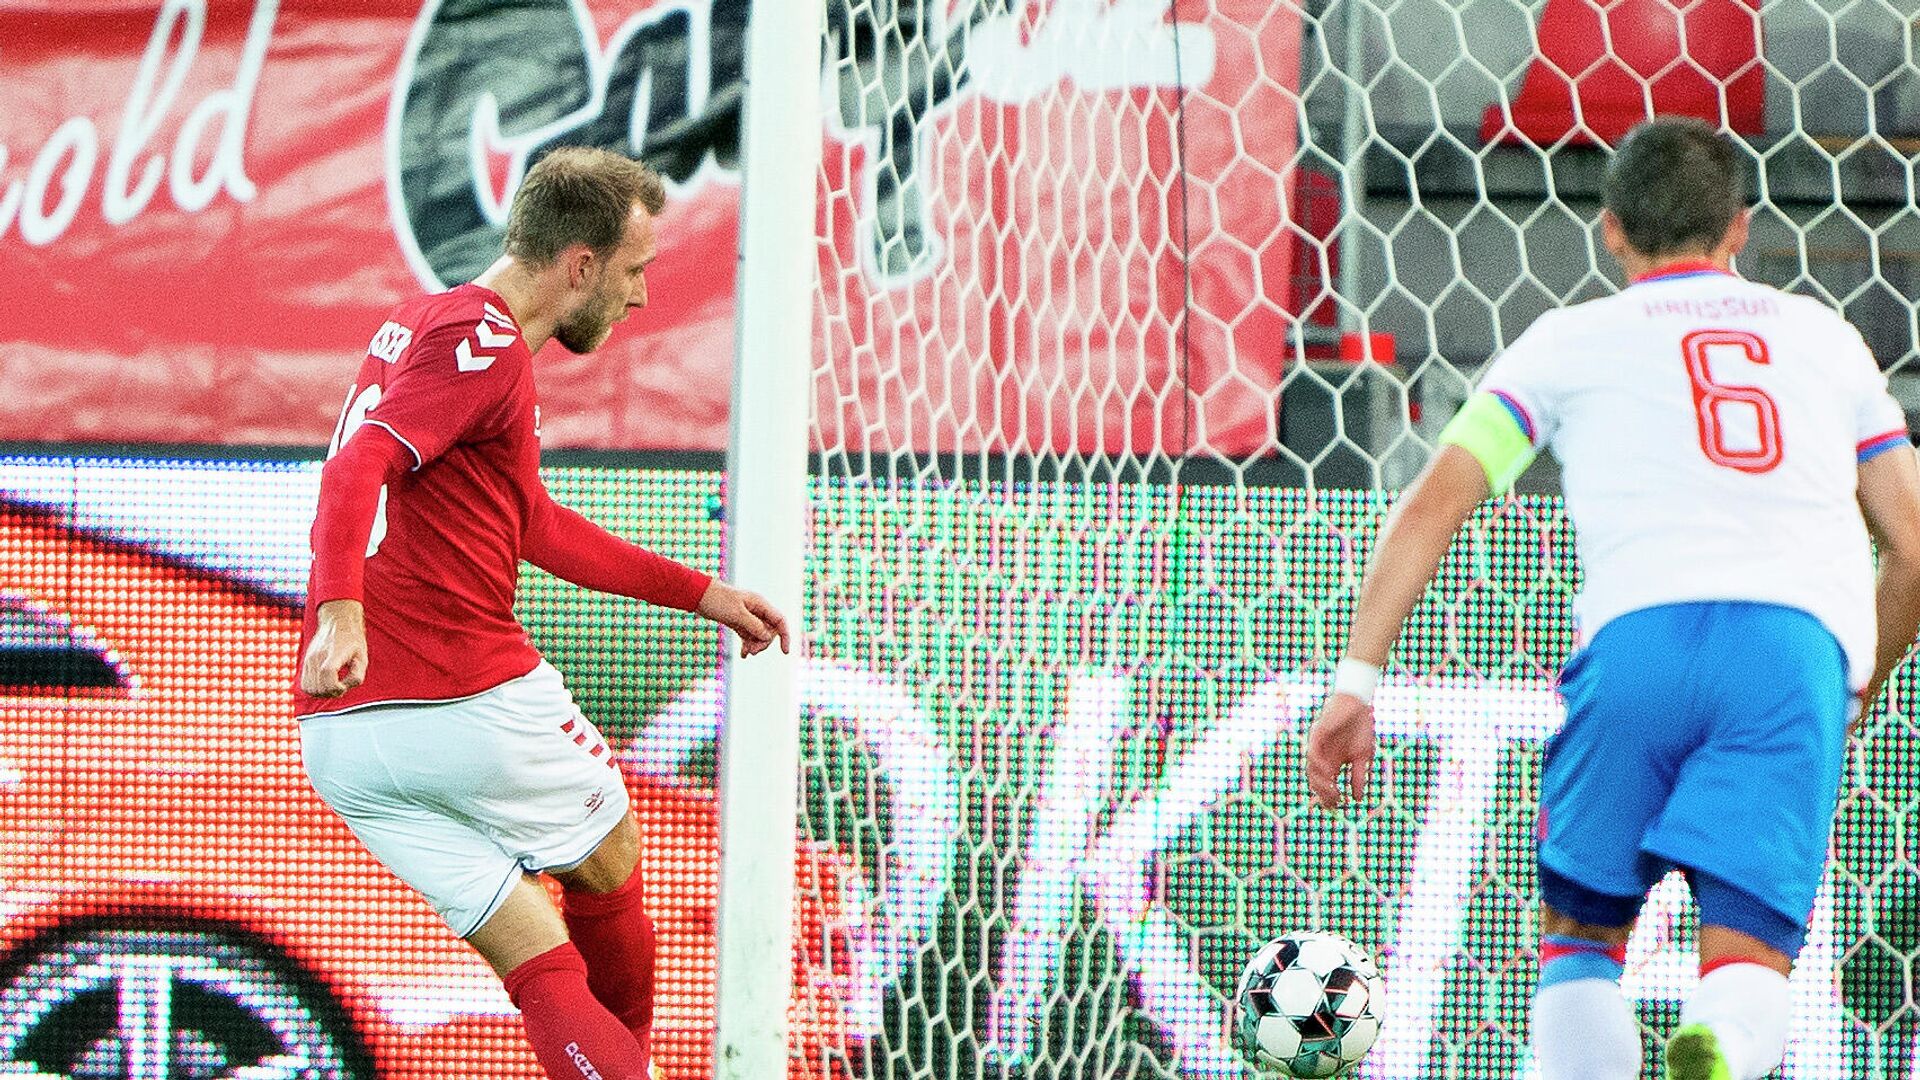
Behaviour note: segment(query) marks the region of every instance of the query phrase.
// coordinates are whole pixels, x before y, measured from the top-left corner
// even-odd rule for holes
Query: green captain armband
[[[1505,494],[1538,454],[1532,443],[1530,418],[1519,407],[1497,393],[1484,391],[1472,394],[1440,434],[1439,443],[1459,446],[1473,455],[1485,471],[1492,495]]]

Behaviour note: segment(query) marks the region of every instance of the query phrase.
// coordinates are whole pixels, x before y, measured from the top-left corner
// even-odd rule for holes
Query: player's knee
[[[1556,985],[1590,979],[1617,983],[1622,976],[1633,911],[1626,913],[1624,922],[1619,922],[1619,905],[1607,905],[1601,901],[1617,899],[1587,890],[1542,868],[1544,893],[1548,894],[1542,908],[1539,986],[1543,990]],[[1545,884],[1549,874],[1554,878],[1551,889]],[[1570,908],[1572,913],[1557,906],[1556,902]]]
[[[1539,869],[1543,904],[1542,925],[1543,933],[1552,936],[1583,939],[1602,943],[1612,949],[1624,947],[1644,900],[1645,896],[1620,896],[1598,892],[1542,865]]]
[[[1543,904],[1540,953],[1539,986],[1542,991],[1560,984],[1592,979],[1618,983],[1623,973],[1628,927],[1600,925],[1584,922],[1555,909],[1551,904]]]
[[[607,894],[622,890],[637,879],[639,838],[637,826],[632,816],[628,813],[586,859],[576,866],[564,871],[556,871],[555,875],[569,891],[599,894]]]
[[[1719,877],[1695,870],[1689,871],[1687,877],[1700,911],[1701,925],[1700,953],[1703,966],[1714,966],[1731,962],[1754,962],[1785,973],[1804,944],[1807,930],[1804,920],[1795,920],[1774,910],[1752,894]]]
[[[466,940],[503,977],[531,958],[548,952],[567,942],[567,929],[546,891],[531,878],[522,876],[517,879],[495,911],[477,928],[466,936]]]

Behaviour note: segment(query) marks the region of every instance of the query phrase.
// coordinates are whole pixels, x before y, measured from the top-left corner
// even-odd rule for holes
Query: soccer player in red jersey
[[[695,612],[736,632],[743,658],[790,640],[786,620],[765,600],[611,535],[550,498],[539,476],[539,418],[532,360],[550,338],[577,354],[593,351],[647,296],[645,277],[666,195],[659,176],[636,161],[605,150],[564,148],[530,168],[511,206],[503,256],[472,283],[401,304],[377,332],[348,395],[322,476],[296,697],[305,766],[314,787],[381,861],[417,890],[501,975],[544,1070],[557,1080],[646,1078],[655,970],[653,932],[639,894],[638,835],[612,752],[517,623],[512,608],[522,559],[582,586]],[[564,885],[564,913],[532,876],[544,871]]]

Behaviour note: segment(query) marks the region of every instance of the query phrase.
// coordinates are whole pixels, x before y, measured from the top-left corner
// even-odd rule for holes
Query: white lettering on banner
[[[103,177],[101,211],[105,222],[124,225],[146,208],[157,189],[165,158],[169,191],[176,206],[190,214],[205,209],[223,187],[237,202],[248,202],[258,190],[246,173],[243,156],[246,129],[277,12],[278,0],[256,0],[235,78],[229,87],[209,93],[185,118],[169,155],[145,156],[198,57],[206,20],[207,0],[164,0],[128,93]],[[0,187],[0,237],[17,217],[22,240],[42,247],[59,238],[72,224],[98,164],[100,135],[94,119],[77,115],[62,122],[34,157],[24,179],[17,178]],[[203,175],[192,175],[202,138],[217,118],[222,126]],[[55,171],[64,159],[60,198],[50,212],[46,203]],[[0,144],[0,172],[6,167],[10,151]],[[177,52],[173,41],[179,26]]]
[[[1789,975],[1794,1007],[1784,1065],[1785,1075],[1795,1080],[1843,1080],[1846,1073],[1846,1032],[1848,1027],[1838,970],[1840,961],[1834,925],[1834,874],[1830,867],[1817,894],[1806,942]]]
[[[23,200],[24,190],[19,184],[14,184],[0,187],[0,235],[3,235],[7,226],[14,218]],[[4,144],[0,144],[0,174],[4,174],[9,154],[8,148]]]
[[[1439,743],[1439,760],[1416,841],[1408,887],[1399,903],[1391,953],[1382,958],[1389,976],[1389,1007],[1393,1022],[1362,1069],[1369,1078],[1396,1078],[1424,1073],[1436,1022],[1441,1012],[1448,965],[1458,951],[1464,929],[1461,917],[1470,901],[1486,835],[1500,760],[1514,740],[1542,742],[1563,719],[1563,705],[1545,684],[1459,684],[1450,687],[1383,686],[1376,695],[1375,714],[1380,734],[1429,738]]]
[[[102,196],[103,218],[114,225],[125,224],[145,208],[165,171],[162,162],[151,157],[143,162],[135,191],[128,188],[131,170],[173,105],[198,54],[206,17],[205,4],[168,0],[158,15],[126,102],[121,127],[110,154]],[[154,82],[166,59],[175,23],[184,19],[179,45],[156,96]]]
[[[1000,103],[1022,103],[1054,89],[1064,80],[1089,93],[1145,87],[1205,87],[1211,80],[1217,54],[1212,30],[1203,23],[1170,21],[1165,0],[1054,0],[1036,20],[1028,14],[1027,5],[1016,5],[1011,12],[985,17],[971,32],[967,63],[980,96]],[[1118,47],[1087,47],[1087,42],[1112,42]]]
[[[1274,678],[1236,702],[1167,768],[1155,793],[1121,808],[1103,835],[1093,825],[1110,806],[1113,753],[1131,720],[1128,689],[1121,677],[1074,674],[1018,860],[1007,942],[995,958],[984,1048],[1002,1063],[1026,1060],[1062,962],[1061,930],[1072,916],[1076,880],[1083,883],[1116,946],[1144,1014],[1160,1028],[1185,1076],[1238,1077],[1245,1065],[1227,1037],[1226,1005],[1197,966],[1193,935],[1155,889],[1154,861],[1217,803],[1246,782],[1246,765],[1298,731],[1326,691],[1319,677]],[[1563,704],[1546,682],[1436,679],[1420,684],[1389,678],[1375,697],[1376,730],[1383,738],[1432,740],[1440,750],[1402,893],[1384,898],[1389,938],[1381,950],[1391,1018],[1360,1074],[1372,1080],[1422,1075],[1427,1071],[1450,971],[1463,945],[1464,919],[1481,872],[1501,761],[1516,750],[1540,745],[1563,720]],[[855,1035],[879,1031],[882,996],[929,937],[950,890],[958,822],[957,782],[943,742],[926,713],[898,683],[855,667],[812,664],[802,670],[805,708],[838,718],[870,751],[888,792],[894,836],[871,874],[884,884],[875,929],[859,928],[847,1018]],[[1839,1080],[1846,1066],[1839,1049],[1845,1022],[1837,987],[1831,877],[1817,902],[1808,942],[1792,974],[1797,1009],[1785,1073],[1796,1080]],[[1670,882],[1656,888],[1630,945],[1624,987],[1635,1000],[1669,999],[1688,992],[1698,957],[1672,933],[1685,890]],[[719,728],[722,697],[718,679],[693,685],[650,722],[624,758],[643,773],[670,781]]]
[[[92,124],[84,118],[71,118],[55,131],[36,158],[25,181],[25,194],[18,204],[21,237],[32,246],[45,246],[64,232],[76,215],[98,157],[98,138]],[[61,179],[61,199],[51,213],[46,209],[46,200],[55,169],[64,158],[68,162]],[[12,203],[14,193],[10,190],[5,201]]]
[[[1123,968],[1133,974],[1143,1010],[1166,1034],[1184,1073],[1239,1076],[1244,1069],[1225,1036],[1224,1006],[1197,971],[1190,937],[1182,932],[1153,888],[1153,858],[1183,833],[1191,822],[1243,779],[1246,763],[1275,744],[1310,711],[1322,693],[1318,685],[1272,679],[1242,700],[1164,773],[1159,791],[1129,807],[1094,844],[1084,872],[1098,912],[1113,935]]]
[[[211,93],[196,106],[181,127],[169,173],[169,191],[178,207],[190,213],[204,209],[223,185],[238,202],[251,202],[258,190],[245,172],[243,153],[246,128],[277,11],[278,0],[257,0],[235,81],[228,88]],[[202,133],[217,115],[223,118],[219,138],[205,173],[196,180],[192,171]]]

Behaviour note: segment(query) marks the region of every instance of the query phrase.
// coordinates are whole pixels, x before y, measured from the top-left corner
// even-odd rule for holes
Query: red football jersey
[[[375,335],[343,408],[329,452],[336,454],[363,424],[381,426],[411,453],[410,469],[382,488],[363,572],[368,665],[365,682],[339,698],[317,698],[295,691],[297,714],[331,712],[376,702],[439,701],[476,694],[531,671],[541,659],[512,612],[527,516],[549,499],[539,476],[538,410],[530,352],[504,301],[490,289],[470,284],[401,304]],[[302,656],[315,631],[317,599],[309,593],[301,645]]]

